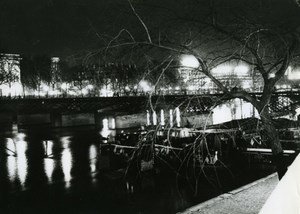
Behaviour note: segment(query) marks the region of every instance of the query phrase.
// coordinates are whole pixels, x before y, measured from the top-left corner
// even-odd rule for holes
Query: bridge
[[[86,112],[116,112],[116,114],[145,112],[145,110],[150,108],[157,109],[171,108],[178,107],[182,109],[190,110],[196,112],[208,112],[216,102],[223,94],[205,94],[201,95],[169,95],[157,96],[159,95],[151,96],[131,96],[109,97],[76,97],[54,98],[10,98],[12,99],[4,98],[0,99],[0,113],[9,112],[20,114],[44,113],[55,112],[81,113]],[[284,115],[294,111],[300,106],[300,92],[287,91],[285,92],[277,92],[273,94],[269,105],[271,113],[276,116]],[[260,97],[262,93],[253,93],[254,96]]]
[[[273,116],[281,116],[286,115],[292,112],[295,112],[296,109],[300,107],[300,92],[298,91],[288,91],[284,92],[275,92],[271,98],[269,106],[270,107],[270,111]]]
[[[122,115],[122,112],[131,113],[145,112],[146,109],[154,108],[166,108],[169,106],[178,107],[176,106],[186,107],[189,105],[194,107],[202,111],[208,111],[212,104],[214,96],[199,96],[169,95],[167,96],[133,96],[111,97],[106,97],[66,98],[27,98],[5,99],[0,99],[0,112],[16,112],[22,114],[42,113],[53,112],[68,112],[72,113],[83,112],[118,112]]]

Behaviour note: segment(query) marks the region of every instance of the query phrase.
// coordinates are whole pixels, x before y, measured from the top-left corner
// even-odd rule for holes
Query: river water
[[[11,129],[1,130],[0,143],[0,213],[110,213],[176,213],[198,203],[270,173],[270,171],[264,171],[256,174],[252,171],[232,170],[225,166],[217,168],[208,169],[205,174],[198,174],[199,169],[194,169],[186,173],[180,174],[178,169],[167,165],[144,172],[133,171],[128,169],[121,155],[117,154],[116,150],[107,151],[100,146],[106,143],[101,136],[101,131],[93,127],[54,128],[42,127],[32,127],[25,129],[19,129],[14,125]]]

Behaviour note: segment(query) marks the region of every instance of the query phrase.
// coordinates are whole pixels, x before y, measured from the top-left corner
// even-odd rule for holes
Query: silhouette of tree
[[[21,76],[21,80],[23,87],[25,86],[29,88],[40,90],[40,87],[42,83],[43,82],[49,85],[51,84],[51,58],[45,55],[29,56],[23,55],[21,60],[20,63]]]
[[[128,9],[126,23],[121,21],[120,31],[109,40],[105,36],[102,40],[108,42],[92,54],[106,56],[136,61],[136,64],[143,64],[145,74],[154,71],[150,67],[165,72],[159,65],[163,64],[166,70],[170,65],[164,62],[179,61],[182,54],[194,56],[198,62],[198,66],[189,68],[203,74],[211,80],[223,94],[222,101],[239,98],[251,103],[258,110],[263,126],[263,138],[272,150],[280,179],[286,171],[286,165],[282,162],[283,151],[279,138],[271,119],[268,105],[277,83],[284,75],[289,65],[297,59],[299,51],[299,31],[300,27],[299,8],[296,4],[280,0],[274,2],[257,0],[253,1],[217,1],[213,0],[207,1],[202,0],[196,1],[192,0],[186,1],[129,1],[124,10]],[[211,72],[218,66],[229,62],[242,62],[247,64],[254,73],[260,75],[263,83],[261,96],[254,96],[241,88],[231,85],[227,85]],[[161,75],[153,75],[157,78]]]

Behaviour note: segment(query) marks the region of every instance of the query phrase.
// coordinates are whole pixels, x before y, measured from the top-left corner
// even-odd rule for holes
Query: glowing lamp
[[[139,84],[140,86],[144,92],[148,92],[151,91],[151,88],[148,82],[144,80],[142,80],[142,82],[141,80]]]
[[[199,63],[195,56],[191,55],[183,55],[181,58],[180,62],[182,66],[192,68],[197,68],[199,67]]]

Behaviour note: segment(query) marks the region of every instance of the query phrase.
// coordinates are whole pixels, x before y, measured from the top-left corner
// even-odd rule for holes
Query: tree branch
[[[146,32],[148,39],[149,43],[152,43],[152,40],[148,29],[146,25],[139,15],[135,10],[135,9],[132,4],[130,0],[128,0],[128,2],[133,12],[143,26]]]

